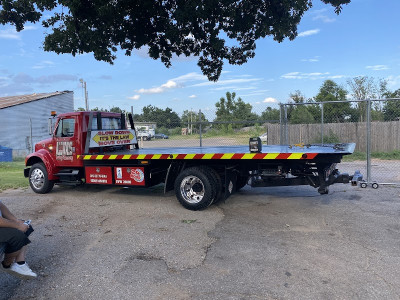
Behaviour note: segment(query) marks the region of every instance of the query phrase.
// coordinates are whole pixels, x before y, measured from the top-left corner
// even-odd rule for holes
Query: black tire
[[[212,204],[215,204],[219,202],[223,199],[223,185],[221,177],[217,171],[213,168],[209,167],[204,167],[211,175],[212,176],[215,183],[216,193],[215,199],[214,199]]]
[[[243,188],[243,187],[247,185],[249,178],[249,176],[238,176],[236,182],[236,191],[238,191]]]
[[[54,181],[50,181],[48,178],[48,173],[43,163],[36,163],[30,168],[29,173],[29,180],[30,186],[35,193],[43,194],[47,193],[51,191],[54,185]]]
[[[213,175],[205,168],[195,167],[191,167],[182,171],[177,177],[175,181],[174,187],[176,196],[181,205],[186,208],[190,210],[201,210],[206,208],[213,203],[214,200],[217,193],[216,188],[216,184]]]

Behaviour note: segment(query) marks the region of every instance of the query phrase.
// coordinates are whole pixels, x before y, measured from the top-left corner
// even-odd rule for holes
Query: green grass
[[[372,152],[370,156],[374,159],[391,160],[400,160],[400,150],[393,150],[395,151],[387,152]],[[347,155],[343,157],[343,161],[347,161],[366,160],[367,156],[365,152],[355,152],[351,155]]]
[[[17,160],[13,162],[0,162],[0,191],[8,189],[24,188],[29,186],[28,179],[24,177],[23,171],[25,166],[23,160]]]

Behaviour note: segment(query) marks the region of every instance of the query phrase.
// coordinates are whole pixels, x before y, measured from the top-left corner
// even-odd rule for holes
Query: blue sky
[[[215,104],[227,91],[234,92],[246,102],[253,105],[253,110],[259,113],[269,106],[277,107],[278,102],[286,103],[290,93],[300,90],[307,98],[315,96],[324,80],[331,79],[345,87],[347,79],[363,75],[387,79],[391,90],[400,89],[400,26],[398,22],[398,14],[400,10],[400,0],[352,0],[350,4],[345,6],[341,14],[336,16],[333,7],[314,0],[314,7],[306,13],[298,28],[299,36],[293,41],[286,40],[280,44],[269,38],[257,41],[256,56],[243,66],[232,66],[226,63],[222,75],[217,83],[208,82],[197,65],[197,58],[174,58],[172,67],[168,69],[159,61],[155,61],[147,57],[145,49],[135,52],[128,58],[120,52],[114,65],[96,61],[91,54],[80,55],[75,57],[67,54],[59,55],[41,50],[41,43],[45,33],[40,24],[27,24],[26,29],[18,34],[11,26],[0,25],[0,97],[6,96],[67,90],[74,91],[75,107],[84,107],[83,89],[78,79],[83,78],[87,83],[90,107],[110,108],[115,105],[130,111],[132,105],[135,113],[140,113],[143,107],[150,104],[162,108],[170,107],[179,114],[187,109],[210,111],[215,110]]]

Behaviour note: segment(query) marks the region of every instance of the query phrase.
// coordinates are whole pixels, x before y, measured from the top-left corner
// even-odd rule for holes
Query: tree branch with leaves
[[[234,65],[242,65],[255,56],[256,41],[269,36],[279,43],[285,39],[294,40],[298,33],[297,27],[305,12],[311,8],[315,0],[260,0],[256,1],[216,0],[105,0],[98,1],[80,0],[0,0],[0,24],[13,24],[17,31],[21,31],[27,22],[41,22],[44,27],[50,29],[43,42],[43,49],[59,54],[68,53],[74,55],[93,52],[95,59],[112,64],[116,58],[117,51],[121,48],[129,57],[135,49],[147,47],[149,57],[161,60],[166,67],[170,67],[173,55],[198,56],[198,65],[209,80],[215,81],[219,78],[225,61]],[[352,0],[321,0],[326,4],[332,5],[338,15],[343,6]]]

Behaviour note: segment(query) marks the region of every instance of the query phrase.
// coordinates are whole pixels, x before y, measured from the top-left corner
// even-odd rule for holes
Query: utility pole
[[[85,107],[86,111],[89,111],[88,96],[88,94],[86,86],[86,81],[85,81],[82,79],[79,80],[82,85],[83,89],[84,87],[85,99]]]

